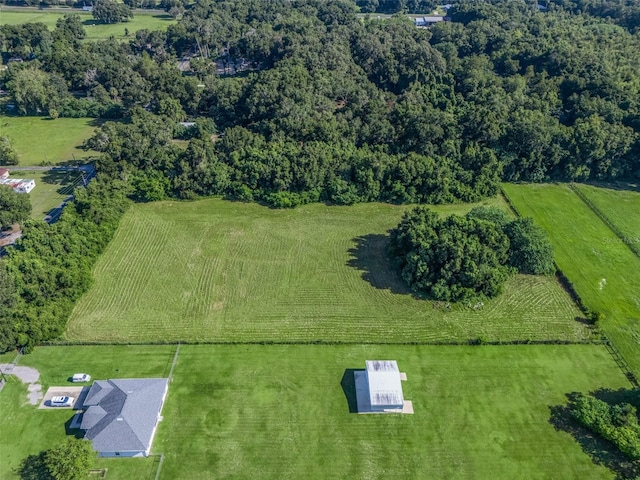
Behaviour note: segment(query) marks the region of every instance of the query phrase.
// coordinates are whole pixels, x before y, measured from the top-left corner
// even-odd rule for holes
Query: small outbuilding
[[[0,179],[4,179],[8,178],[10,173],[8,169],[4,168],[0,168]]]
[[[402,387],[402,381],[407,377],[399,369],[396,360],[366,360],[366,370],[354,372],[358,410],[358,413],[413,413],[412,403],[405,400]]]

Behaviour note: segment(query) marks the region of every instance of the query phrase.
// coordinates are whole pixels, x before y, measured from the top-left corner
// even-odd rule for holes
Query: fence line
[[[631,242],[625,241],[626,238],[623,232],[619,230],[599,208],[573,183],[569,183],[569,187],[588,207],[599,219],[604,222],[611,231],[630,249],[633,254],[640,258],[640,248]]]

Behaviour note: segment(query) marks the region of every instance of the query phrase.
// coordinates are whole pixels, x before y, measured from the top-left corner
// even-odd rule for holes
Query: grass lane
[[[547,231],[554,246],[557,263],[571,281],[588,307],[607,315],[601,326],[623,355],[638,376],[640,371],[640,260],[622,242],[614,241],[615,235],[568,186],[559,184],[523,185],[505,184],[503,188],[522,215],[531,216]],[[609,204],[607,211],[613,209],[613,204]]]

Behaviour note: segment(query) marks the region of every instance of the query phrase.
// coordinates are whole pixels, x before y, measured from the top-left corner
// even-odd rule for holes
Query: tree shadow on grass
[[[50,479],[53,480],[45,464],[45,451],[41,451],[40,453],[30,455],[22,461],[21,465],[18,467],[16,472],[21,480],[46,480]]]
[[[574,420],[567,405],[549,406],[551,415],[549,421],[557,431],[563,431],[572,435],[579,444],[585,453],[590,456],[594,464],[603,466],[615,473],[617,480],[624,480],[637,478],[640,473],[640,464],[629,460],[626,456],[619,452],[615,446],[587,429]],[[568,400],[572,400],[577,395],[575,392],[567,394]],[[593,395],[597,396],[596,391]]]
[[[389,244],[389,239],[388,235],[376,234],[367,234],[369,235],[360,236],[353,239],[355,246],[349,250],[350,260],[348,260],[347,265],[362,272],[362,278],[374,287],[378,289],[385,289],[397,294],[408,294],[418,298],[423,298],[425,297],[412,292],[402,279],[398,269],[387,253],[387,249]]]
[[[355,372],[360,371],[364,371],[364,369],[346,369],[341,380],[341,385],[348,404],[349,413],[358,413],[357,404],[356,390],[355,383]]]

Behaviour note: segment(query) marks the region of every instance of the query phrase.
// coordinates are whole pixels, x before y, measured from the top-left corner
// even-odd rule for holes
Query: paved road
[[[18,166],[10,165],[4,166],[0,165],[0,168],[4,168],[10,171],[52,171],[50,170],[59,171],[71,171],[82,170],[88,173],[95,174],[93,164],[84,164],[77,166],[60,165],[46,166]]]

